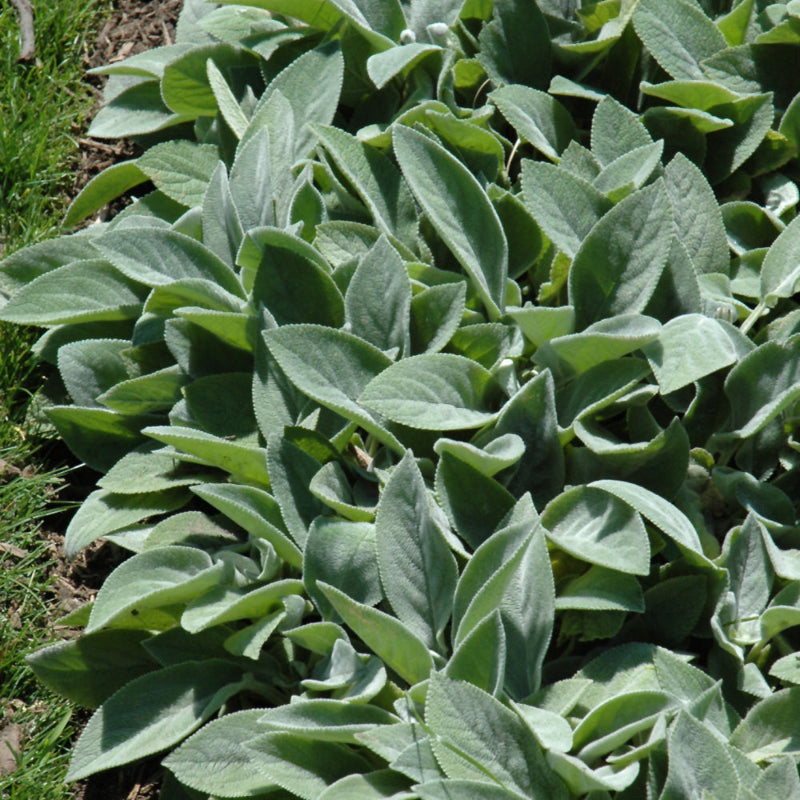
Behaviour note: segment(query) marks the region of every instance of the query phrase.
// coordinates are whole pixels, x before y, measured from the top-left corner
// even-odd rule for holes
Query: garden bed
[[[67,225],[97,224],[14,255],[0,266],[4,321],[48,327],[35,350],[56,367],[60,398],[46,413],[76,457],[101,476],[65,528],[65,554],[128,555],[66,623],[84,633],[29,658],[41,680],[94,712],[75,746],[68,776],[148,792],[163,773],[162,797],[467,798],[787,797],[799,794],[799,482],[800,268],[800,92],[788,69],[800,40],[797,3],[643,0],[581,5],[556,0],[397,4],[261,1],[245,7],[186,1],[174,44],[132,54],[99,70],[111,76],[90,132],[107,142],[135,138],[143,148],[93,177],[73,201]]]

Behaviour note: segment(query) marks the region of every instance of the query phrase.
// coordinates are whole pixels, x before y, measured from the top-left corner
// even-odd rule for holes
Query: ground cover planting
[[[0,623],[0,796],[13,800],[60,800],[74,795],[63,782],[69,747],[76,725],[72,705],[36,680],[23,660],[26,653],[52,640],[50,599],[60,590],[55,573],[60,560],[53,539],[42,532],[58,508],[54,493],[64,473],[63,457],[43,445],[36,432],[42,427],[25,420],[28,400],[42,379],[28,353],[37,331],[0,322],[0,596],[3,602]],[[92,32],[109,4],[87,0],[72,0],[54,4],[38,4],[36,26],[39,35],[35,61],[17,64],[19,24],[13,6],[0,4],[0,253],[6,254],[54,233],[63,216],[73,184],[73,166],[77,151],[72,124],[81,124],[94,103],[92,89],[86,84],[81,62]]]
[[[29,665],[43,682],[94,712],[74,748],[69,781],[158,755],[164,800],[191,798],[517,798],[762,798],[800,797],[798,459],[800,223],[796,219],[800,114],[800,4],[674,0],[436,0],[405,2],[270,0],[216,4],[186,0],[174,43],[107,66],[106,104],[89,129],[96,138],[136,137],[143,155],[107,168],[74,200],[65,223],[73,227],[131,189],[138,198],[110,220],[16,252],[0,263],[1,320],[46,328],[34,351],[61,376],[47,416],[76,457],[98,473],[97,486],[68,523],[64,549],[72,557],[102,537],[131,552],[89,603],[62,621],[83,634],[31,655]]]

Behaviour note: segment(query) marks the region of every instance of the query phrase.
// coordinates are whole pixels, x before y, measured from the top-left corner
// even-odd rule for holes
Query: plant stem
[[[755,323],[761,316],[767,308],[766,304],[762,299],[752,311],[741,326],[740,331],[743,335],[747,335]]]

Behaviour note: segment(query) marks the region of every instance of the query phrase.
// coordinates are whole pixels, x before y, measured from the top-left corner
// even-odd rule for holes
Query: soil
[[[87,70],[126,58],[137,53],[174,42],[176,24],[183,0],[115,0],[111,15],[99,31],[93,45],[87,45],[84,55],[84,65]],[[111,570],[124,559],[124,554],[112,543],[97,544],[87,549],[74,561],[67,561],[63,554],[63,533],[48,533],[50,549],[54,559],[53,576],[53,622],[91,600]],[[151,759],[128,767],[100,773],[75,786],[75,800],[156,800],[159,794],[160,770],[158,759]],[[75,131],[80,147],[72,195],[76,195],[88,181],[108,166],[138,155],[137,145],[128,141],[101,141],[86,136],[87,120]],[[85,494],[89,481],[88,476],[80,476],[58,496]],[[88,76],[87,80],[94,90],[97,100],[96,109],[100,108],[105,77]],[[124,201],[112,204],[100,218],[106,218],[122,208]],[[60,628],[58,633],[63,639],[78,633],[72,629]],[[55,529],[63,531],[68,520],[56,520]],[[79,711],[78,722],[85,724],[90,714]],[[11,465],[0,464],[0,472]]]
[[[127,768],[108,771],[92,777],[76,791],[75,800],[158,800],[161,780],[161,771],[157,761],[150,760]]]
[[[84,63],[87,70],[119,61],[144,51],[174,43],[176,21],[182,6],[182,0],[116,0],[112,14],[99,31],[93,46],[87,45],[84,55]],[[104,141],[86,136],[83,129],[88,126],[88,122],[75,131],[80,148],[73,189],[73,197],[97,174],[112,164],[135,157],[139,152],[137,146],[129,141]],[[94,88],[98,110],[102,100],[102,91],[106,78],[102,76],[88,76],[88,82]],[[112,213],[119,208],[114,205]]]

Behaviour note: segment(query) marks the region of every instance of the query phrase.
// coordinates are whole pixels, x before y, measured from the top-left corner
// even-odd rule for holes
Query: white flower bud
[[[434,43],[444,45],[446,44],[450,34],[450,28],[444,22],[436,22],[428,25],[426,29],[431,39]]]

